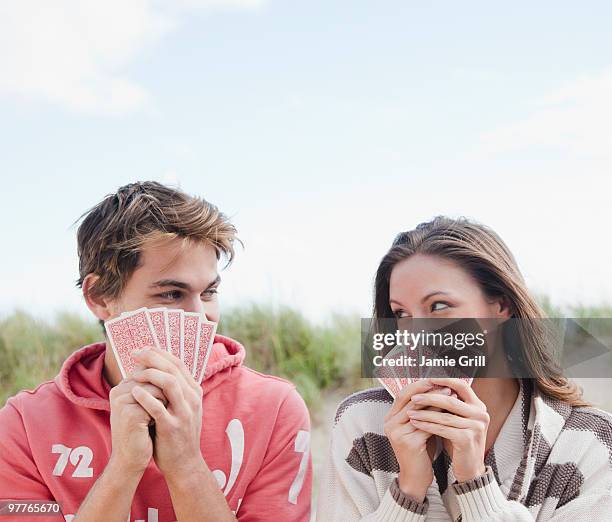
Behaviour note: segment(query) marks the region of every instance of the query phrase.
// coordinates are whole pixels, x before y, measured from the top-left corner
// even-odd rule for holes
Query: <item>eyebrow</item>
[[[450,295],[446,292],[442,291],[434,291],[432,292],[431,292],[422,298],[421,302],[423,303],[429,299],[431,297],[435,295],[441,294],[442,295]]]
[[[188,283],[172,279],[162,279],[151,284],[150,287],[153,288],[158,288],[171,286],[183,289],[187,291],[191,291],[192,287]],[[213,281],[209,283],[206,289],[208,289],[217,284],[220,283],[221,279],[220,275],[217,275]]]
[[[446,292],[442,291],[433,291],[428,294],[422,298],[421,302],[423,303],[424,302],[431,297],[438,294],[443,295],[450,295]],[[400,302],[390,298],[389,303],[392,303],[400,305],[402,304]]]

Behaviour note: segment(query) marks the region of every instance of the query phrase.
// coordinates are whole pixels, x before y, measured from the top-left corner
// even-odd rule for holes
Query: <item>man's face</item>
[[[189,242],[182,250],[180,244],[182,240],[174,239],[148,246],[141,252],[140,265],[131,276],[120,297],[108,304],[113,318],[123,312],[133,310],[143,307],[153,308],[158,307],[179,308],[185,311],[204,313],[208,320],[219,322],[219,308],[217,293],[220,280],[217,270],[217,259],[215,249],[208,244]]]

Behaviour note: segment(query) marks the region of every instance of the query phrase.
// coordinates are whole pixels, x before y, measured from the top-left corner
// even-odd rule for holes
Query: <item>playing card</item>
[[[200,326],[200,332],[197,352],[196,353],[194,370],[193,375],[198,384],[202,382],[207,364],[212,349],[217,323],[202,319]]]
[[[389,366],[388,371],[396,380],[401,389],[411,382],[411,367],[406,367],[401,365],[402,358],[406,356],[406,353],[402,346],[396,346],[383,358],[386,363],[388,360],[395,359],[395,364]]]
[[[395,379],[389,378],[377,378],[378,380],[394,399],[397,397],[401,390]]]
[[[430,359],[435,357],[436,353],[432,347],[425,345],[419,345],[414,351],[404,346],[397,346],[388,353],[386,358],[392,358],[397,360],[406,359],[411,356],[415,362],[413,366],[407,365],[398,365],[392,366],[392,372],[402,389],[407,385],[420,380],[432,377],[445,377],[458,378],[464,380],[469,384],[473,382],[473,377],[466,375],[462,370],[455,367],[445,368],[437,368],[425,367],[420,364],[421,356]],[[437,385],[432,388],[442,388]]]
[[[180,358],[193,376],[195,365],[196,352],[198,348],[200,333],[200,326],[202,319],[202,314],[191,312],[185,312],[182,314],[181,333]]]
[[[169,334],[167,312],[167,308],[153,308],[147,310],[150,317],[159,346],[163,350],[168,351],[169,341]]]
[[[381,366],[374,369],[373,374],[377,379],[394,398],[398,395],[401,390],[401,388],[393,372],[390,367],[385,366]]]
[[[418,364],[413,366],[406,364],[399,364],[400,361],[407,361],[406,357],[419,357],[423,355],[431,356],[434,354],[428,346],[419,346],[417,350],[410,350],[406,346],[398,345],[391,350],[383,359],[384,364],[376,368],[373,373],[377,379],[394,398],[409,384],[429,377],[429,369],[420,367]],[[453,373],[446,376],[460,378],[471,384],[473,378],[458,374]],[[388,364],[391,359],[396,360],[395,364]],[[444,387],[436,385],[433,389]]]
[[[130,374],[134,371],[136,364],[131,355],[134,350],[152,346],[159,348],[154,329],[148,314],[146,308],[141,308],[125,315],[106,321],[105,326],[113,351],[123,378]]]
[[[176,309],[167,309],[168,327],[168,351],[180,359],[180,354],[181,334],[180,330],[182,310]]]

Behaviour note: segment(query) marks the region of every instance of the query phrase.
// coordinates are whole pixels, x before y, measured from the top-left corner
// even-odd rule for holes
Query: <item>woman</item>
[[[612,520],[612,418],[602,411],[589,407],[574,383],[565,378],[549,356],[549,349],[539,321],[530,320],[545,316],[527,290],[514,258],[502,241],[490,228],[462,219],[438,218],[399,235],[381,262],[376,276],[374,314],[376,318],[464,318],[527,319],[520,322],[522,344],[513,350],[533,378],[476,378],[471,386],[458,379],[428,379],[407,385],[395,399],[381,387],[352,394],[338,408],[332,433],[330,454],[321,484],[317,517],[319,521],[377,520],[398,521],[545,521]],[[444,449],[436,454],[434,440],[441,441]]]

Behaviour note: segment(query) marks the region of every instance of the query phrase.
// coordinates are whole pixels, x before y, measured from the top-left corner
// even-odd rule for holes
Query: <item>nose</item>
[[[187,312],[199,313],[206,317],[205,308],[204,304],[198,295],[197,297],[189,300],[185,305],[184,311]]]

